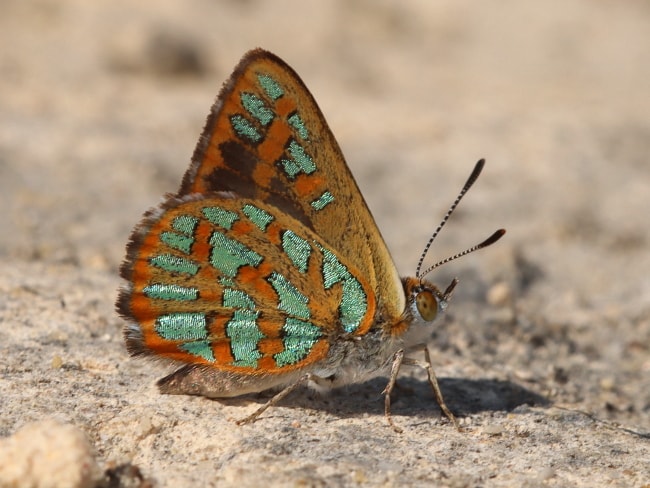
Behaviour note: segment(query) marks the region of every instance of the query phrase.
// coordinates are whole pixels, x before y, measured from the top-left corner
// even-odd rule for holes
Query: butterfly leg
[[[425,362],[410,358],[403,358],[403,364],[417,366],[424,368],[427,372],[430,385],[434,393],[437,402],[441,410],[444,414],[454,425],[459,432],[461,430],[460,426],[456,418],[447,406],[445,402],[436,377],[432,364],[429,351],[425,344],[423,348],[425,358]]]
[[[390,410],[390,405],[391,401],[390,396],[395,386],[398,373],[404,358],[404,350],[400,349],[394,354],[389,381],[382,393],[385,395],[385,415],[388,422],[395,432],[401,433],[404,431],[393,422]]]
[[[276,404],[297,388],[297,387],[302,385],[313,379],[311,373],[308,373],[301,376],[295,381],[284,388],[250,415],[235,422],[238,425],[242,425],[253,422],[264,412],[270,407]]]

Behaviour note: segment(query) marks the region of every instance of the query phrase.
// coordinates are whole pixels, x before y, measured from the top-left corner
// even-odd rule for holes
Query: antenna
[[[449,262],[495,243],[506,233],[505,229],[500,229],[495,232],[488,238],[482,242],[464,251],[447,258],[429,267],[423,272],[420,271],[424,260],[433,242],[459,203],[467,192],[477,180],[485,164],[485,159],[480,159],[476,164],[471,174],[461,190],[427,243],[419,260],[416,270],[416,278],[422,278],[434,269]]]
[[[496,242],[506,233],[506,229],[500,229],[495,232],[488,238],[484,241],[479,244],[474,246],[454,255],[444,259],[438,262],[426,269],[423,273],[416,275],[418,278],[422,278],[436,268],[442,265],[461,257],[483,248],[490,246]]]

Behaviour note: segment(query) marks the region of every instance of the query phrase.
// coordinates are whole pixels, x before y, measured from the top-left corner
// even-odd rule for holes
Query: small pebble
[[[102,474],[94,458],[94,452],[84,433],[74,426],[51,419],[25,425],[9,437],[0,440],[0,487],[64,488],[90,488],[96,486]]]
[[[493,306],[503,306],[510,302],[511,296],[512,295],[510,286],[505,282],[499,282],[494,285],[488,290],[487,294],[486,299],[489,304]]]

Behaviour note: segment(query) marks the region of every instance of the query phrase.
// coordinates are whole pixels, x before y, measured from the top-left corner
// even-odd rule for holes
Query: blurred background
[[[121,361],[126,361],[119,333],[121,322],[111,310],[126,238],[145,210],[157,204],[165,192],[176,192],[214,98],[240,57],[248,50],[260,46],[279,55],[298,72],[321,106],[402,273],[412,274],[424,245],[479,158],[487,158],[486,169],[431,250],[431,263],[476,243],[501,226],[509,231],[499,244],[437,270],[430,279],[445,285],[453,275],[461,278],[446,335],[439,338],[449,376],[491,375],[520,381],[536,393],[615,419],[650,428],[650,160],[650,3],[645,0],[482,1],[454,0],[335,0],[326,2],[285,0],[167,0],[163,1],[3,0],[0,27],[0,257],[8,296],[40,273],[51,278],[40,285],[56,294],[57,279],[70,280],[80,296],[87,292],[74,276],[100,277],[105,286],[95,297],[104,332]]]
[[[167,191],[175,191],[218,89],[244,52],[258,45],[274,52],[294,67],[314,94],[335,133],[403,272],[411,271],[424,242],[478,158],[489,161],[482,179],[463,206],[440,246],[470,244],[499,225],[509,228],[508,244],[529,250],[553,240],[565,246],[609,246],[612,255],[640,250],[647,239],[649,112],[650,5],[644,1],[483,2],[455,1],[334,1],[330,2],[169,0],[152,2],[8,1],[3,3],[0,93],[0,182],[3,201],[1,251],[4,256],[74,262],[114,269],[123,252],[114,242],[122,241],[141,213]],[[592,278],[599,278],[602,267],[594,265]]]

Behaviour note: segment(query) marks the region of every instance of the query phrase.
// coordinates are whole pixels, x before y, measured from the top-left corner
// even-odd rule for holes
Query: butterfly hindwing
[[[339,256],[313,231],[273,206],[255,200],[240,198],[229,193],[217,193],[205,198],[199,195],[168,199],[162,206],[148,214],[133,234],[122,273],[131,286],[122,292],[118,305],[122,314],[135,323],[127,329],[127,345],[133,354],[155,354],[169,359],[212,366],[222,370],[244,373],[260,370],[266,373],[287,373],[322,360],[327,354],[331,342],[345,335],[364,335],[372,324],[376,308],[374,292],[358,270]]]
[[[192,163],[185,175],[178,196],[226,191],[269,205],[290,216],[315,233],[363,276],[376,294],[382,297],[381,308],[388,317],[399,317],[405,306],[403,289],[387,248],[358,187],[346,164],[340,149],[312,95],[296,73],[283,61],[271,53],[258,49],[245,55],[223,88],[213,107],[194,154]]]

